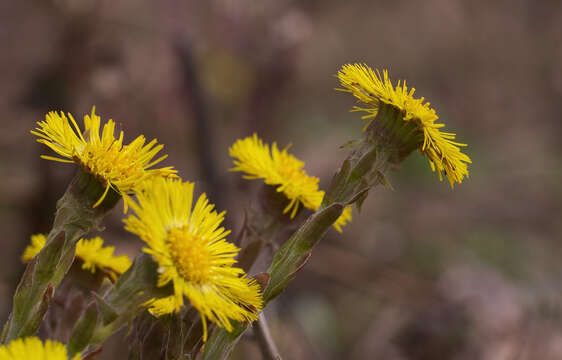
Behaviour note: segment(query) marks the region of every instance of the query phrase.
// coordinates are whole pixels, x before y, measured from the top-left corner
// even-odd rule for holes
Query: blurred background
[[[129,141],[140,134],[165,144],[166,165],[174,165],[185,180],[196,181],[198,190],[207,192],[220,209],[227,209],[227,222],[235,234],[243,218],[243,212],[257,192],[258,183],[241,180],[239,174],[226,172],[231,165],[227,149],[237,139],[257,132],[265,141],[292,144],[291,152],[306,162],[307,173],[320,177],[324,189],[346,154],[339,146],[360,135],[363,123],[358,114],[347,112],[356,103],[351,95],[334,91],[339,84],[334,76],[343,63],[358,62],[389,70],[392,80],[404,79],[432,104],[448,131],[455,132],[471,158],[470,177],[452,191],[446,182],[441,183],[420,154],[413,154],[390,178],[395,190],[376,188],[341,236],[331,229],[291,287],[267,309],[271,330],[284,359],[562,359],[562,253],[561,132],[562,88],[562,3],[558,1],[505,0],[493,1],[429,0],[421,2],[407,1],[264,0],[152,1],[38,0],[0,2],[0,38],[3,48],[0,58],[0,217],[3,256],[0,265],[0,319],[3,323],[11,307],[11,295],[24,269],[19,257],[33,233],[50,231],[56,203],[75,171],[74,166],[41,160],[38,155],[49,153],[29,132],[51,110],[65,110],[80,120],[94,105],[104,121],[113,117]],[[104,238],[120,252],[135,256],[141,243],[123,229],[119,205],[105,222]],[[261,359],[258,347],[250,334],[240,344],[231,359]],[[103,358],[116,360],[124,349],[117,336],[105,349]]]

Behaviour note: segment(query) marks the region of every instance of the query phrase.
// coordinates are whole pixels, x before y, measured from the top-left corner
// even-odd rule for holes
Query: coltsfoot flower
[[[129,195],[134,192],[141,182],[152,176],[173,176],[177,171],[170,167],[166,167],[158,169],[148,169],[166,158],[167,154],[153,160],[156,155],[163,147],[154,140],[145,145],[146,140],[144,136],[139,136],[128,145],[123,145],[123,132],[121,131],[118,138],[114,137],[115,121],[109,120],[101,129],[101,118],[95,114],[95,107],[93,107],[91,114],[84,117],[85,132],[83,133],[70,113],[67,118],[62,111],[58,113],[54,111],[47,113],[45,121],[38,122],[38,127],[30,133],[39,137],[37,141],[49,147],[61,157],[42,155],[41,158],[67,163],[76,163],[87,172],[96,177],[105,187],[105,191],[101,197],[93,206],[97,207],[103,200],[111,187],[124,198],[124,211],[126,212],[130,199]]]
[[[305,163],[287,152],[288,146],[280,151],[275,142],[270,146],[259,139],[256,133],[253,136],[238,140],[229,148],[229,153],[233,160],[235,167],[229,170],[244,172],[243,179],[263,179],[266,185],[276,186],[277,192],[282,192],[290,200],[282,213],[290,213],[291,219],[295,216],[300,205],[311,210],[315,211],[320,207],[325,193],[319,189],[319,179],[313,176],[309,176],[303,168]],[[334,225],[337,231],[341,232],[344,225],[351,220],[351,207],[347,206]]]
[[[82,261],[82,269],[95,273],[96,269],[100,269],[110,276],[114,282],[119,275],[123,274],[131,265],[131,261],[127,255],[114,256],[114,246],[103,246],[103,239],[99,237],[89,239],[81,239],[77,242],[76,249],[76,257]],[[34,256],[38,254],[45,245],[46,241],[46,236],[42,234],[37,234],[31,236],[31,244],[26,247],[22,256],[22,262],[29,262]]]
[[[344,89],[337,89],[351,93],[360,101],[369,107],[361,107],[355,106],[351,111],[360,111],[368,113],[362,118],[372,120],[377,116],[381,104],[388,104],[399,110],[403,115],[403,120],[407,122],[414,122],[419,130],[423,135],[423,142],[419,148],[420,152],[428,158],[432,170],[438,172],[440,180],[444,180],[442,173],[446,175],[452,188],[455,182],[461,183],[464,177],[468,176],[467,164],[472,162],[466,154],[461,152],[460,148],[467,145],[453,141],[456,137],[455,133],[442,132],[438,129],[444,128],[444,124],[436,123],[438,117],[435,111],[424,98],[414,98],[415,88],[408,89],[405,82],[398,81],[397,85],[393,86],[388,76],[387,70],[383,70],[382,75],[378,70],[374,71],[365,64],[346,64],[339,71],[337,75]]]
[[[69,360],[65,345],[55,341],[47,340],[43,343],[39,338],[35,337],[22,338],[11,341],[8,345],[0,345],[0,360]],[[80,354],[76,354],[71,360],[78,360],[81,358]]]
[[[137,194],[138,204],[132,201],[131,206],[136,214],[125,219],[126,229],[140,237],[147,245],[143,250],[152,256],[160,267],[158,286],[164,286],[169,283],[173,283],[174,293],[172,297],[155,300],[149,303],[152,313],[159,315],[179,311],[184,303],[184,297],[200,312],[204,331],[204,340],[206,340],[207,319],[228,330],[232,330],[231,320],[242,321],[254,321],[262,307],[262,300],[259,286],[255,280],[247,278],[243,270],[234,266],[239,249],[225,239],[230,232],[219,226],[224,219],[225,212],[217,213],[209,202],[205,194],[200,195],[194,206],[194,184],[173,179],[155,178],[143,184],[143,190]]]
[[[153,315],[157,317],[175,312],[176,306],[175,296],[170,296],[162,298],[151,300],[145,304],[148,306],[148,311]]]

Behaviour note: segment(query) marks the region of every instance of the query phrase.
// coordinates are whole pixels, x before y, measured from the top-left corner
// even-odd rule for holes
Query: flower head
[[[275,186],[277,191],[283,193],[289,201],[283,212],[290,213],[291,219],[295,216],[300,205],[315,211],[320,207],[325,193],[319,189],[317,177],[309,176],[303,168],[305,163],[288,153],[288,146],[280,151],[275,142],[270,146],[259,139],[256,133],[253,136],[238,140],[229,148],[229,153],[233,160],[235,167],[229,170],[244,172],[243,179],[263,179],[265,184]],[[341,233],[341,227],[351,220],[351,208],[347,207],[333,226]]]
[[[169,296],[157,299],[153,299],[147,302],[145,305],[148,306],[148,311],[153,315],[157,317],[175,312],[176,308],[176,303],[174,294],[173,296]]]
[[[47,340],[43,343],[38,337],[30,337],[11,341],[8,345],[0,345],[0,360],[21,360],[25,359],[36,360],[69,360],[65,345],[55,341]],[[76,354],[71,360],[80,360],[80,354]]]
[[[105,272],[115,281],[119,275],[123,274],[131,265],[131,262],[127,255],[114,256],[114,246],[103,246],[103,240],[99,236],[91,239],[81,239],[77,242],[76,249],[76,257],[82,261],[82,269],[87,270],[94,274],[97,268]],[[27,262],[31,260],[34,256],[38,254],[45,245],[46,241],[45,235],[41,234],[37,234],[31,236],[31,244],[26,247],[22,256],[22,261]]]
[[[145,183],[142,191],[137,194],[138,204],[132,203],[136,216],[130,216],[125,221],[127,230],[138,235],[148,246],[142,250],[152,256],[160,267],[158,287],[173,282],[174,294],[171,298],[158,299],[149,303],[157,315],[179,310],[184,303],[184,297],[200,312],[204,329],[204,339],[206,339],[206,319],[210,320],[229,331],[233,330],[231,320],[242,321],[254,321],[257,317],[257,313],[262,307],[262,300],[259,286],[255,280],[247,278],[242,269],[234,267],[239,249],[225,239],[230,232],[219,226],[224,218],[225,212],[217,213],[209,202],[205,194],[200,195],[194,206],[194,184],[173,179],[155,178]]]
[[[27,263],[40,252],[46,243],[46,236],[43,234],[36,234],[31,236],[31,244],[26,247],[23,253],[21,258],[22,262]]]
[[[368,66],[360,64],[345,64],[337,75],[344,89],[337,89],[352,93],[357,99],[368,106],[367,108],[355,106],[351,111],[362,111],[368,113],[362,118],[373,119],[377,116],[381,104],[388,104],[399,110],[403,115],[403,120],[415,122],[418,130],[423,134],[423,142],[418,150],[428,158],[432,170],[438,172],[440,180],[444,179],[442,173],[446,175],[452,187],[455,182],[461,183],[464,177],[468,176],[467,163],[471,163],[470,158],[459,150],[466,145],[455,141],[456,134],[440,131],[444,124],[436,123],[438,117],[435,110],[431,108],[429,102],[424,102],[425,98],[414,98],[415,88],[408,89],[405,82],[398,81],[397,85],[393,86],[388,76],[388,72],[384,69],[382,75],[378,70],[374,71]]]
[[[82,260],[82,269],[95,273],[97,267],[107,272],[113,280],[116,280],[117,276],[123,274],[131,265],[131,261],[127,255],[114,256],[114,246],[103,246],[103,240],[99,236],[91,239],[82,239],[77,243],[76,250],[76,256]]]
[[[48,113],[45,121],[38,122],[38,127],[31,133],[39,137],[37,141],[49,147],[61,157],[42,155],[41,157],[45,159],[68,163],[76,163],[103,183],[106,191],[93,207],[95,207],[102,202],[111,187],[124,197],[124,209],[126,212],[130,199],[128,195],[135,191],[138,185],[144,180],[153,176],[172,176],[177,172],[171,167],[156,169],[148,169],[166,158],[165,155],[153,160],[157,153],[162,149],[164,145],[156,145],[157,141],[153,140],[147,144],[145,137],[141,135],[127,145],[123,145],[123,132],[121,131],[118,138],[115,138],[115,123],[112,119],[101,127],[101,118],[95,114],[95,107],[93,107],[91,114],[84,117],[85,130],[83,134],[72,116],[68,113],[68,119],[63,112],[58,113],[53,111]]]

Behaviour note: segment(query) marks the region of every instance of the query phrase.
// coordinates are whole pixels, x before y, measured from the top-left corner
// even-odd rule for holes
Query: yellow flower
[[[114,137],[115,125],[114,120],[110,120],[102,127],[100,136],[101,120],[95,113],[95,107],[93,107],[91,114],[84,117],[85,132],[83,134],[70,113],[68,119],[63,112],[58,113],[53,111],[48,113],[45,121],[38,122],[38,127],[31,133],[39,137],[37,141],[47,146],[63,158],[44,155],[41,158],[67,163],[76,163],[100,180],[105,187],[105,192],[93,207],[95,207],[102,202],[111,187],[123,196],[125,213],[130,200],[129,195],[135,191],[139,183],[152,176],[173,176],[177,171],[170,167],[155,169],[148,169],[166,158],[167,154],[153,160],[156,155],[163,147],[154,140],[145,145],[146,140],[144,136],[139,136],[128,145],[123,145],[123,132],[121,131],[118,138]]]
[[[352,210],[351,206],[346,206],[343,210],[342,214],[340,216],[333,225],[336,230],[340,233],[342,233],[342,227],[352,220]]]
[[[39,338],[35,337],[22,338],[11,341],[8,345],[0,345],[0,360],[22,360],[26,359],[31,360],[69,360],[65,346],[65,345],[55,341],[47,340],[43,343]],[[78,360],[82,357],[78,354],[71,359],[74,360]]]
[[[467,145],[455,141],[456,134],[439,131],[445,124],[436,123],[438,117],[434,109],[430,108],[430,103],[424,102],[424,98],[414,98],[415,88],[408,89],[405,82],[400,82],[394,87],[388,77],[388,72],[383,69],[382,77],[378,70],[374,71],[368,66],[361,64],[345,64],[337,75],[344,89],[337,89],[351,93],[358,99],[369,107],[365,108],[356,106],[351,111],[363,111],[367,113],[363,119],[374,119],[377,115],[380,103],[388,104],[402,112],[404,121],[414,121],[419,131],[423,133],[423,143],[418,150],[428,158],[432,170],[438,172],[440,180],[443,180],[442,171],[447,176],[452,188],[455,182],[461,183],[464,177],[468,176],[467,164],[472,162],[466,154],[462,153],[459,147],[463,147]]]
[[[165,298],[155,299],[151,300],[144,305],[149,306],[148,311],[153,315],[158,317],[164,315],[169,314],[174,312],[176,308],[175,296],[171,295],[173,296],[163,297]]]
[[[119,275],[123,274],[131,265],[131,261],[127,255],[114,256],[114,246],[103,246],[103,240],[99,236],[91,239],[82,239],[78,241],[76,248],[76,256],[83,260],[82,269],[95,273],[96,267],[108,273],[111,278],[115,281]]]
[[[309,209],[316,211],[320,206],[325,193],[318,186],[319,179],[308,175],[303,168],[305,163],[288,153],[288,147],[280,151],[275,142],[270,146],[259,139],[256,133],[253,136],[238,140],[229,148],[229,153],[233,160],[235,167],[229,170],[244,172],[243,179],[263,179],[265,184],[275,186],[278,192],[282,192],[290,201],[282,213],[290,213],[291,219],[295,216],[300,204]],[[351,220],[351,208],[347,207],[333,226],[341,233],[341,227]]]
[[[26,247],[23,254],[21,258],[24,263],[28,262],[39,253],[46,243],[46,236],[43,234],[36,234],[31,236],[31,244]]]
[[[76,251],[76,257],[82,261],[82,269],[95,273],[97,268],[107,273],[113,281],[130,267],[131,262],[127,255],[114,256],[114,246],[103,246],[103,241],[99,236],[91,239],[81,239],[77,242]],[[38,254],[45,245],[46,241],[45,235],[41,234],[36,234],[31,237],[31,244],[26,247],[22,256],[22,262],[29,262],[34,256]]]
[[[138,235],[148,246],[142,250],[151,255],[159,265],[158,287],[173,282],[174,295],[170,298],[151,301],[150,305],[158,308],[154,312],[160,314],[179,311],[186,297],[194,308],[200,312],[204,330],[204,340],[206,340],[207,319],[228,330],[232,330],[231,320],[242,321],[252,321],[257,319],[257,312],[263,308],[259,285],[252,279],[247,278],[242,269],[234,267],[239,248],[225,239],[230,232],[219,226],[224,218],[225,212],[217,213],[203,193],[192,207],[194,200],[193,194],[194,184],[173,179],[155,178],[143,184],[143,190],[137,194],[138,203],[130,203],[137,216],[129,216],[125,221],[127,230]]]

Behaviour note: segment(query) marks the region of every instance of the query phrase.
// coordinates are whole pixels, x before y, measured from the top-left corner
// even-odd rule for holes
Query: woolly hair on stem
[[[2,332],[1,338],[2,344],[14,339],[35,334],[48,307],[49,298],[47,294],[48,288],[55,289],[70,268],[74,259],[77,241],[91,230],[99,229],[104,216],[116,205],[120,198],[119,194],[112,190],[108,191],[102,203],[94,208],[93,206],[105,192],[105,188],[94,176],[79,169],[71,182],[62,198],[57,202],[57,210],[52,230],[48,235],[46,243],[42,250],[29,262],[14,294],[12,311]]]

